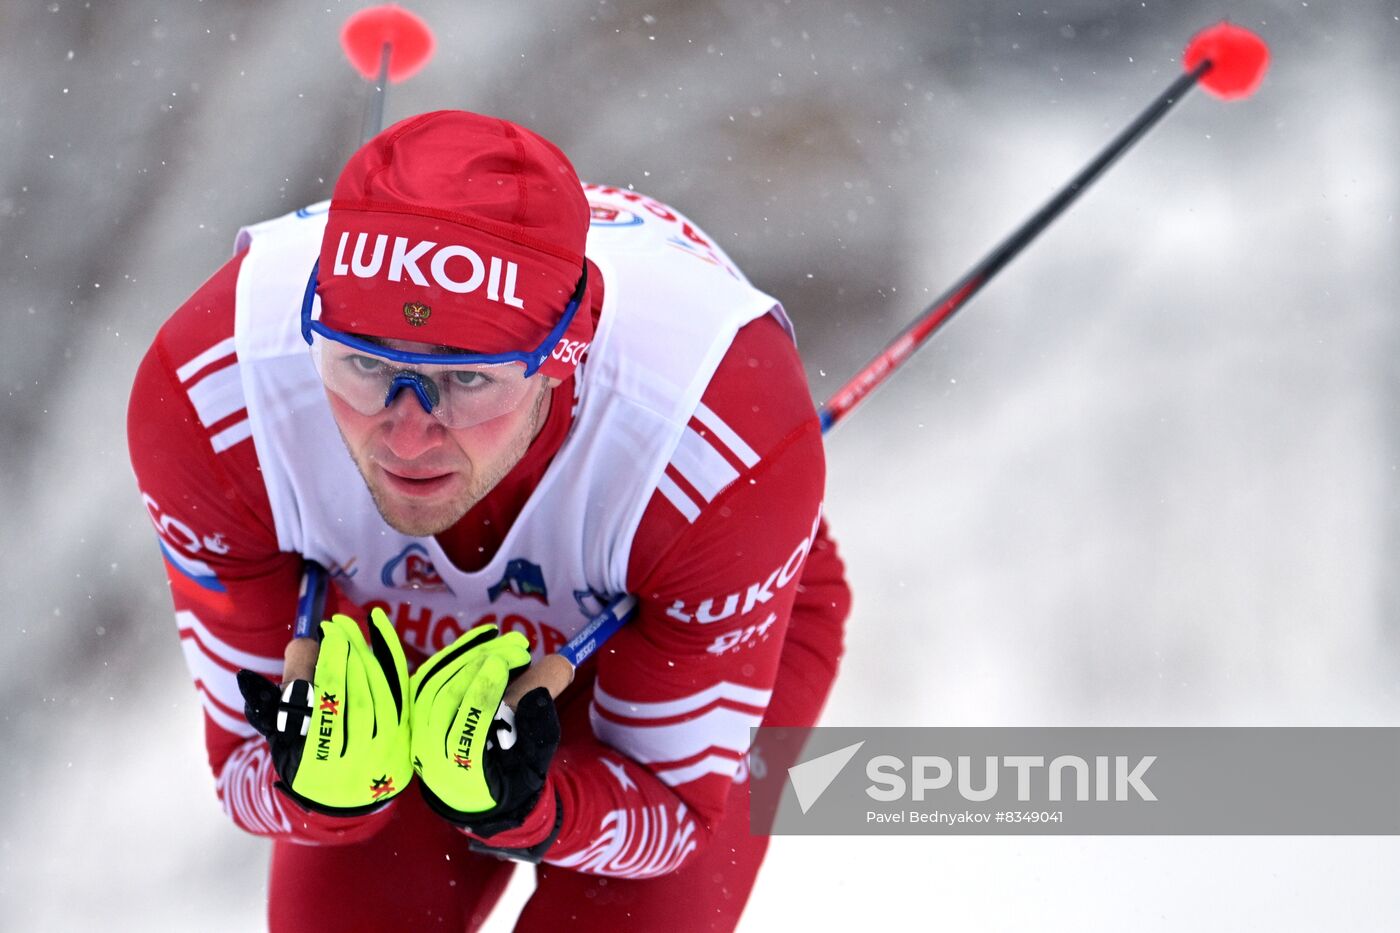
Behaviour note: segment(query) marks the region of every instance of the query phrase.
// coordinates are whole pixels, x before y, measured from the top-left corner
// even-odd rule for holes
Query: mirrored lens
[[[501,416],[517,408],[530,392],[522,363],[460,365],[404,365],[316,335],[312,342],[311,353],[315,367],[327,389],[360,414],[371,415],[384,411],[396,376],[411,372],[432,384],[437,391],[425,393],[433,402],[432,415],[449,428],[469,427]]]

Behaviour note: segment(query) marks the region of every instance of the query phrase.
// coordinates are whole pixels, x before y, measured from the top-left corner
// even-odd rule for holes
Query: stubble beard
[[[372,459],[354,450],[341,432],[342,441],[361,475],[381,518],[394,530],[412,537],[429,537],[445,531],[456,523],[491,492],[520,461],[543,426],[552,393],[547,385],[538,394],[525,429],[517,434],[507,454],[484,470],[478,470],[474,462],[468,477],[467,486],[456,498],[442,505],[427,506],[423,509],[396,508],[396,500],[381,489],[377,482],[369,477],[376,475]]]

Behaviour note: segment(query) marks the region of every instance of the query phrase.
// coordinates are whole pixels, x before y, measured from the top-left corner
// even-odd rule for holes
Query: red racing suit
[[[626,584],[640,599],[638,616],[582,667],[558,702],[564,735],[538,808],[521,828],[491,838],[496,847],[528,846],[541,840],[559,817],[562,829],[542,863],[539,886],[518,929],[555,929],[564,923],[589,925],[590,910],[607,929],[646,928],[664,918],[669,930],[732,928],[751,885],[767,840],[748,836],[744,749],[716,743],[707,730],[719,718],[738,713],[767,725],[812,725],[835,677],[850,598],[841,563],[819,518],[825,476],[821,434],[795,347],[778,322],[766,315],[741,328],[703,395],[704,418],[690,424],[738,474],[724,489],[703,491],[687,478],[688,463],[673,461],[645,510],[631,552]],[[489,910],[505,878],[493,860],[473,856],[453,841],[461,833],[426,812],[413,789],[372,814],[346,819],[308,812],[278,791],[266,741],[247,728],[231,676],[243,666],[277,677],[297,601],[302,556],[280,551],[246,415],[225,370],[237,365],[233,338],[235,289],[242,253],[211,277],[161,328],[139,368],[130,400],[128,426],[131,460],[165,560],[185,656],[204,707],[207,756],[223,808],[240,829],[274,839],[272,928],[387,929],[426,918],[469,929]],[[556,387],[545,424],[518,466],[437,541],[460,568],[472,571],[488,563],[569,431],[573,379]],[[384,606],[406,642],[433,621],[414,608],[410,591],[399,604]],[[644,764],[612,748],[601,736],[629,735],[669,752]],[[535,641],[552,637],[519,615],[492,620]],[[350,605],[333,585],[326,609],[363,617],[367,607]],[[386,849],[402,857],[399,876],[384,867]],[[345,915],[333,928],[325,904],[333,899]],[[603,284],[594,289],[594,315],[602,308]],[[332,574],[354,574],[357,567],[333,567]]]

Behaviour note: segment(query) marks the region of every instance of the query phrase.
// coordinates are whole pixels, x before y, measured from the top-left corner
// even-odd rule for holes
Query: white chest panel
[[[751,286],[706,236],[665,206],[626,191],[590,189],[594,218],[586,250],[605,280],[605,300],[597,333],[579,372],[577,408],[570,433],[490,563],[471,574],[455,567],[434,539],[405,536],[383,522],[339,435],[298,327],[302,294],[319,249],[325,218],[324,203],[243,230],[238,245],[249,247],[238,279],[235,338],[245,399],[280,546],[327,566],[338,586],[359,605],[383,605],[406,643],[425,651],[435,651],[475,624],[488,620],[529,635],[538,654],[556,649],[624,588],[630,549],[644,510],[707,384],[740,326],[770,311],[788,326],[777,302]]]

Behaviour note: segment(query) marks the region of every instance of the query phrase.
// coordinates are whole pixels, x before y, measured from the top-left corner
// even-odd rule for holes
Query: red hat
[[[354,153],[336,182],[323,241],[318,275],[322,323],[336,330],[367,336],[404,339],[490,354],[534,350],[558,324],[583,272],[589,210],[580,182],[570,162],[556,146],[527,129],[501,119],[459,111],[438,111],[407,119],[384,130]],[[555,351],[539,370],[546,375],[566,379],[593,333],[587,294],[559,346],[572,342],[573,352]]]

